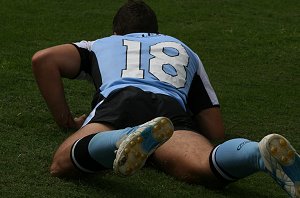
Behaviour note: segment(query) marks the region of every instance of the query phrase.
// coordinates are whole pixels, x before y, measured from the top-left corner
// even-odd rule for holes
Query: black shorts
[[[195,124],[190,114],[186,112],[176,99],[166,95],[160,94],[155,94],[151,92],[146,92],[140,89],[135,87],[129,86],[115,91],[97,105],[87,119],[87,123],[104,123],[108,124],[112,126],[116,129],[122,129],[127,127],[131,127],[139,125],[161,116],[169,118],[172,122],[175,130],[183,130],[198,131]]]

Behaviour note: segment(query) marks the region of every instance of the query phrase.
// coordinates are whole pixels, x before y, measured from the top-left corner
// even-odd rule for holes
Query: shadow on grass
[[[153,174],[153,170],[149,171],[149,169],[144,173],[140,172],[133,176],[125,178],[116,175],[110,172],[102,173],[98,175],[86,177],[80,179],[74,180],[68,180],[79,186],[86,187],[93,190],[95,192],[100,196],[110,195],[109,197],[127,198],[128,197],[142,197],[146,198],[151,197],[203,197],[207,198],[226,197],[238,198],[245,197],[255,197],[260,198],[265,197],[269,197],[266,192],[251,188],[246,188],[241,185],[234,183],[222,190],[215,190],[207,189],[202,186],[196,185],[190,185],[183,182],[178,181],[171,177],[159,172]]]
[[[88,176],[83,178],[77,179],[69,179],[66,181],[70,181],[79,186],[86,187],[96,192],[101,198],[101,195],[111,195],[108,197],[116,197],[120,198],[131,197],[160,197],[159,193],[153,191],[148,189],[145,183],[138,178],[134,176],[126,178],[119,177],[110,172],[106,172],[93,176]]]
[[[267,192],[260,191],[257,189],[252,189],[243,187],[238,185],[232,184],[230,186],[225,189],[221,191],[215,191],[215,195],[216,194],[220,195],[220,197],[240,198],[245,197],[245,198],[249,197],[258,198],[271,197],[265,193]]]

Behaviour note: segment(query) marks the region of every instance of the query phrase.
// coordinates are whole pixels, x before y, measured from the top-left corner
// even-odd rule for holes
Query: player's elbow
[[[36,52],[32,57],[31,64],[32,62],[32,69],[35,74],[40,68],[42,64],[43,66],[43,61],[44,63],[47,57],[47,53],[46,55],[45,50],[43,50]]]

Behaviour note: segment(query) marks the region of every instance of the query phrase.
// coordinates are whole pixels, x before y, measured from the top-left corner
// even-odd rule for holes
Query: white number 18
[[[178,43],[174,42],[162,42],[154,45],[150,46],[149,53],[154,57],[149,60],[149,72],[161,81],[171,84],[177,88],[181,88],[184,87],[186,80],[186,68],[188,64],[189,57],[186,51],[182,45]],[[123,43],[124,46],[127,46],[126,57],[126,69],[122,70],[122,77],[144,78],[144,71],[141,67],[141,42],[137,41],[124,40]],[[174,69],[176,71],[176,75],[167,74],[164,70],[164,65],[171,65]],[[174,56],[165,53],[163,49],[170,48],[175,49],[178,53]]]

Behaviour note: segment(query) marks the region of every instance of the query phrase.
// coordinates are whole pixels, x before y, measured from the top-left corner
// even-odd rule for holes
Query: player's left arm
[[[200,129],[200,132],[206,137],[210,140],[214,140],[223,139],[225,138],[225,131],[223,121],[221,114],[220,108],[218,107],[214,107],[206,109],[205,109],[201,111],[196,115],[195,116],[196,121]]]
[[[193,114],[200,131],[206,137],[210,140],[223,139],[225,136],[225,131],[219,103],[215,92],[210,82],[206,72],[201,61],[198,56],[195,56],[198,61],[198,68],[197,72],[194,77],[189,90],[187,101],[187,105]]]
[[[225,135],[225,131],[223,121],[219,104],[217,99],[212,89],[210,89],[211,94],[208,93],[200,77],[196,76],[193,81],[188,97],[188,107],[193,114],[195,120],[198,127],[200,131],[204,136],[210,140],[224,139]]]

